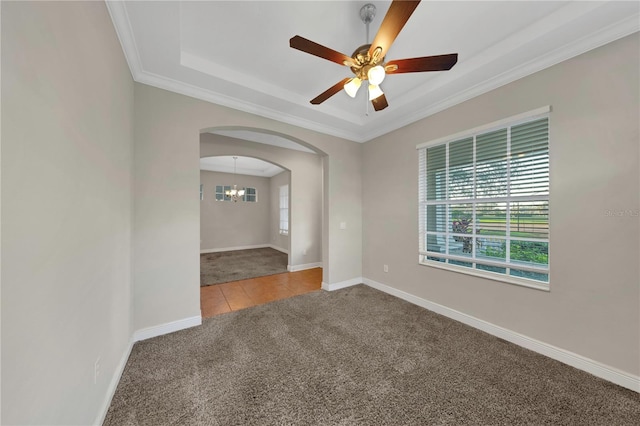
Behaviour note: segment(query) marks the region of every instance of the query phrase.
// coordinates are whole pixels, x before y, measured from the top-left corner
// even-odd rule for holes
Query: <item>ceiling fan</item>
[[[343,89],[350,97],[355,97],[357,92],[363,81],[369,81],[369,99],[372,103],[375,110],[379,111],[389,106],[380,86],[386,74],[394,74],[433,71],[442,71],[451,69],[457,62],[457,53],[434,56],[395,60],[384,63],[385,56],[390,47],[418,5],[420,1],[393,0],[388,11],[381,24],[379,30],[371,44],[362,45],[355,50],[351,57],[297,35],[290,39],[290,47],[349,67],[356,77],[345,78],[310,101],[314,105],[320,104]],[[360,16],[367,27],[367,41],[369,25],[375,15],[376,7],[372,4],[365,4],[360,11]]]

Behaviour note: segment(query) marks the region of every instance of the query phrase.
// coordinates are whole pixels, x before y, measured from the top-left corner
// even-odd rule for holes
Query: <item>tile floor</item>
[[[314,268],[308,270],[286,273],[202,287],[200,297],[202,316],[205,318],[274,301],[318,290],[321,288],[322,276],[322,268]]]

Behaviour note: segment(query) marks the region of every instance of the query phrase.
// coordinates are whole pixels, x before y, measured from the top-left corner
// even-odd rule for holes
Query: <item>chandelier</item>
[[[234,184],[232,189],[227,190],[225,191],[225,195],[230,198],[233,202],[237,202],[240,198],[244,196],[246,190],[242,189],[237,190],[237,186],[238,185]],[[234,162],[234,179],[235,181],[236,173],[236,166],[237,156],[233,156]]]

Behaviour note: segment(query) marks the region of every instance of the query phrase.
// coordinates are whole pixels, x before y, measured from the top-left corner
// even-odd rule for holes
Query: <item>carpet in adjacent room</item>
[[[201,286],[212,285],[287,272],[288,255],[272,248],[260,248],[254,249],[228,251],[202,254],[200,256],[200,282]]]

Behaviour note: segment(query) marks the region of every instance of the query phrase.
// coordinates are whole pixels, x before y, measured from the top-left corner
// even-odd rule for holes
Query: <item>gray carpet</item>
[[[200,271],[200,285],[204,286],[270,275],[287,272],[288,255],[272,248],[261,248],[255,249],[241,250],[201,254],[200,259],[201,268]]]
[[[363,285],[332,292],[320,291],[207,319],[202,326],[136,343],[105,420],[106,425],[503,425],[637,425],[640,418],[640,399],[638,394]]]

